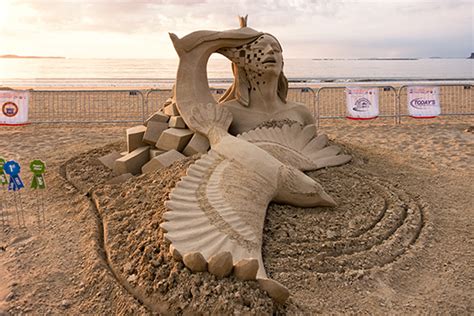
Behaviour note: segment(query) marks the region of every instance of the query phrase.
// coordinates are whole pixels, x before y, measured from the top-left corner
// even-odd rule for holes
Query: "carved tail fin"
[[[209,139],[211,146],[217,143],[224,136],[228,134],[227,130],[229,128],[233,118],[231,112],[224,107],[213,103],[196,105],[192,110],[192,114],[190,118],[190,127],[200,133],[206,135]]]
[[[181,55],[184,50],[181,45],[180,40],[177,35],[173,33],[169,33],[169,35],[175,49],[179,56],[181,56]]]

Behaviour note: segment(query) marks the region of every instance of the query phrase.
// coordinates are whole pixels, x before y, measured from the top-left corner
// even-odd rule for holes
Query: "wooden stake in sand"
[[[21,170],[19,163],[13,160],[10,160],[4,164],[4,170],[10,177],[8,188],[8,191],[13,192],[14,202],[17,218],[17,220],[19,227],[26,227],[26,224],[22,202],[21,194],[20,190],[25,187],[19,175]]]
[[[4,169],[5,159],[0,157],[0,184],[1,188],[0,197],[0,214],[2,225],[2,226],[6,227],[9,223],[9,217],[7,211],[7,202],[6,198],[7,198],[6,192],[8,183],[6,175],[4,171]]]
[[[45,224],[45,217],[44,194],[44,189],[46,189],[46,185],[44,177],[44,172],[45,174],[46,167],[45,163],[40,160],[34,160],[30,162],[30,169],[33,174],[33,178],[31,184],[31,190],[37,190],[38,188],[37,195],[37,200],[38,206],[37,211],[38,225],[41,226]]]

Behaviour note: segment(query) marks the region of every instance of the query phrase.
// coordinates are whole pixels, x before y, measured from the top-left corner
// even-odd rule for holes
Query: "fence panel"
[[[316,118],[319,126],[321,120],[338,119],[345,119],[347,114],[346,109],[346,87],[322,87],[317,91],[316,104]],[[380,123],[384,119],[391,118],[395,124],[398,110],[397,105],[398,101],[396,89],[391,86],[368,86],[366,87],[360,86],[360,88],[378,88],[379,92],[379,118],[366,122],[376,122]]]
[[[155,89],[147,91],[146,96],[146,100],[144,106],[145,117],[147,117],[159,110],[160,110],[168,99],[172,97],[172,90],[170,89]]]
[[[29,121],[33,123],[67,123],[124,122],[142,122],[145,114],[143,106],[144,100],[144,96],[140,91],[120,90],[82,90],[80,91],[42,90],[32,91],[30,95],[29,114]]]
[[[168,89],[155,89],[149,90],[146,94],[146,106],[145,113],[149,115],[157,111],[161,108],[168,98],[172,97],[172,90]],[[306,87],[291,87],[288,91],[288,100],[305,104],[312,112],[314,116],[315,113],[315,93],[313,89]],[[210,91],[215,100],[218,101],[224,94],[227,88],[210,88]]]
[[[149,115],[160,109],[172,93],[171,89],[148,90],[146,94],[136,90],[82,90],[78,91],[54,90],[45,90],[31,91],[29,109],[29,120],[33,123],[48,123],[127,122],[141,122]],[[288,93],[288,100],[305,104],[312,112],[319,124],[321,120],[345,120],[346,114],[346,102],[345,87],[320,87],[316,93],[313,89],[305,87],[290,87]],[[441,116],[447,116],[459,119],[471,118],[474,113],[474,86],[470,83],[465,84],[421,85],[422,86],[440,86]],[[408,117],[407,100],[407,84],[397,90],[391,86],[371,86],[379,89],[379,118],[371,121],[377,124],[387,123],[392,119],[396,122],[401,122],[402,117]],[[219,88],[211,88],[211,92],[216,100],[220,99],[226,90]],[[403,120],[413,122],[421,120],[405,119]],[[420,86],[414,83],[409,86]],[[430,123],[434,120],[425,120]]]
[[[210,88],[211,93],[215,100],[218,101],[223,96],[227,89],[225,88]]]
[[[316,119],[316,95],[315,91],[311,88],[307,87],[290,87],[288,90],[287,100],[291,101],[301,103],[306,105]]]
[[[167,100],[173,96],[173,93],[172,89],[152,89],[154,90],[149,90],[146,94],[145,110],[143,111],[146,113],[146,117],[161,109]],[[210,88],[211,94],[217,102],[222,96],[225,93],[226,89],[216,88]]]
[[[422,122],[418,119],[409,118],[408,107],[408,88],[413,86],[432,87],[440,87],[440,94],[441,116],[450,116],[450,119],[464,119],[470,115],[474,115],[474,86],[469,84],[451,84],[435,85],[437,84],[429,85],[424,84],[422,85],[413,84],[411,85],[405,85],[400,87],[399,92],[399,123],[402,123],[402,117],[406,121],[411,120],[412,122],[416,120]],[[434,121],[427,118],[426,122],[432,123]]]

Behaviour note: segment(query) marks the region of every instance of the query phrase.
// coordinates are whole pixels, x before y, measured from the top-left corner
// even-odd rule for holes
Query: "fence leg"
[[[319,88],[318,90],[314,97],[315,98],[314,105],[315,103],[315,108],[314,112],[316,117],[316,124],[318,131],[320,127],[320,116],[319,99]]]
[[[402,88],[399,88],[397,95],[397,101],[396,118],[396,124],[399,125],[401,124],[401,104],[400,106],[401,100],[401,92]]]

